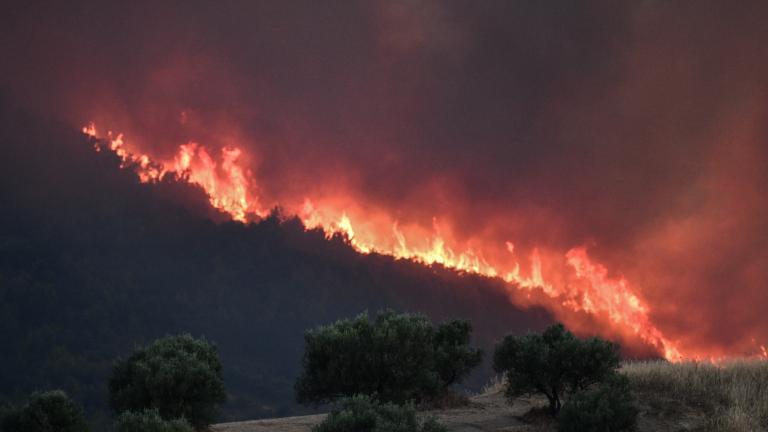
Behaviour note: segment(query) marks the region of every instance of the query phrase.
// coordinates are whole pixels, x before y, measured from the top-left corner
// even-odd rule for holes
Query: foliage
[[[341,404],[342,408],[333,410],[323,422],[312,429],[313,432],[446,432],[445,427],[441,425],[433,418],[429,418],[422,422],[418,421],[415,408],[411,403],[403,406],[390,403],[381,403],[365,395],[358,395],[343,400]]]
[[[453,321],[443,324],[436,331],[427,318],[421,315],[397,314],[390,310],[378,314],[371,323],[366,312],[353,319],[340,320],[331,325],[319,327],[306,333],[302,373],[297,380],[295,386],[298,401],[304,403],[321,403],[356,394],[375,395],[382,400],[401,403],[409,400],[420,401],[437,396],[450,385],[462,379],[480,360],[481,352],[468,346],[471,329],[468,323]]]
[[[195,428],[200,429],[210,424],[215,418],[217,405],[224,402],[226,396],[222,376],[222,368],[216,348],[204,339],[195,339],[189,335],[163,337],[144,348],[138,348],[128,359],[116,361],[109,384],[111,405],[115,412],[138,411],[149,408],[155,408],[164,419],[186,418]]]
[[[614,374],[606,378],[605,382],[593,386],[587,389],[577,391],[564,405],[558,417],[558,431],[563,432],[580,432],[587,431],[618,432],[635,430],[638,412],[630,387],[629,380],[626,376],[619,374]]]
[[[530,334],[523,336],[507,336],[497,348],[494,354],[494,367],[497,372],[506,374],[507,386],[506,395],[510,400],[523,395],[542,394],[548,398],[551,415],[556,415],[560,410],[563,398],[576,391],[585,389],[592,384],[600,382],[612,374],[619,367],[618,345],[598,338],[582,340],[577,338],[560,323],[547,328],[542,334]]]
[[[481,350],[470,347],[470,338],[472,331],[471,322],[464,320],[453,320],[441,324],[437,329],[434,340],[435,362],[435,367],[443,385],[449,386],[462,380],[477,366],[481,363],[483,356]]]
[[[157,409],[151,409],[138,412],[127,411],[122,413],[115,422],[115,432],[193,432],[193,428],[184,418],[168,420],[163,419]]]
[[[71,400],[63,391],[55,390],[42,393],[33,393],[26,406],[16,409],[9,407],[0,412],[0,431],[5,432],[86,432],[90,430],[84,416],[82,408]]]

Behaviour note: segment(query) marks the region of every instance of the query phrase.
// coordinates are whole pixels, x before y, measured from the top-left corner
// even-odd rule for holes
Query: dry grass
[[[492,394],[501,393],[505,391],[506,387],[505,378],[503,374],[496,374],[483,386],[481,390],[478,394]]]
[[[768,431],[768,362],[746,361],[715,365],[704,363],[688,363],[674,364],[660,361],[626,363],[620,371],[630,378],[641,413],[638,419],[638,432],[739,432]],[[547,402],[542,397],[518,398],[511,405],[503,395],[505,385],[501,376],[496,376],[486,385],[483,392],[470,398],[468,405],[450,409],[437,409],[426,414],[435,415],[452,432],[472,431],[551,432],[557,430],[556,422],[545,410]],[[325,417],[316,415],[312,416],[272,419],[216,425],[212,430],[218,432],[306,432]]]
[[[650,409],[659,413],[673,415],[685,409],[691,409],[704,412],[707,420],[705,430],[742,432],[764,430],[768,424],[768,361],[737,361],[715,365],[707,363],[688,362],[675,364],[662,361],[634,362],[625,364],[621,369],[630,379],[640,401],[648,405]]]

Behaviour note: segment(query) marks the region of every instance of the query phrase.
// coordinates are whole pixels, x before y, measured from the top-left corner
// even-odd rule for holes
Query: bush
[[[416,411],[412,404],[402,406],[389,403],[381,404],[375,400],[365,395],[359,395],[343,400],[341,410],[333,410],[323,422],[313,428],[312,432],[446,432],[445,427],[436,422],[435,418],[430,418],[421,423],[417,420]]]
[[[295,385],[297,400],[302,403],[323,403],[358,394],[376,395],[381,401],[402,403],[409,400],[420,401],[440,395],[452,384],[461,381],[480,361],[482,352],[468,346],[471,329],[469,323],[458,321],[445,322],[436,331],[430,322],[422,315],[401,314],[386,311],[379,313],[372,323],[365,313],[353,319],[341,320],[331,325],[317,328],[306,333],[302,372]]]
[[[144,348],[137,349],[128,359],[116,361],[109,384],[111,406],[115,412],[132,411],[137,412],[152,408],[156,409],[162,418],[168,420],[185,418],[198,430],[207,426],[214,421],[217,405],[225,400],[225,393],[222,375],[222,368],[216,348],[203,339],[195,339],[188,335],[161,338]]]
[[[507,385],[506,395],[511,400],[523,395],[542,394],[548,398],[551,415],[557,415],[561,407],[562,399],[568,395],[602,381],[613,374],[619,366],[618,345],[598,338],[583,340],[577,338],[560,323],[547,328],[542,334],[529,334],[521,337],[507,336],[494,352],[494,367],[496,371],[506,375]]]
[[[588,389],[576,392],[564,405],[558,417],[558,431],[563,432],[575,432],[592,431],[611,432],[630,431],[635,429],[638,412],[632,395],[628,378],[624,375],[614,374],[603,383],[594,386]]]
[[[166,420],[162,418],[156,409],[143,410],[145,411],[136,412],[126,411],[121,414],[115,423],[115,432],[193,432],[192,426],[183,418],[180,419]]]
[[[0,431],[7,432],[86,432],[91,430],[85,420],[82,408],[71,400],[63,391],[56,390],[42,393],[35,393],[31,395],[28,404],[21,408],[6,407],[0,415]]]

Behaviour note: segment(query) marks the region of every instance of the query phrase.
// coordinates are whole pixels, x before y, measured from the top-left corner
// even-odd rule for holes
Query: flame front
[[[378,253],[431,265],[437,264],[463,272],[501,279],[507,283],[511,298],[523,297],[545,306],[567,324],[573,313],[588,313],[625,337],[641,339],[671,361],[679,361],[685,358],[699,358],[695,354],[682,352],[675,341],[670,340],[652,323],[649,307],[624,278],[611,278],[606,267],[591,260],[584,247],[575,247],[564,254],[534,249],[527,260],[519,260],[512,241],[500,240],[505,255],[488,254],[488,242],[479,241],[471,245],[457,240],[439,218],[433,218],[432,227],[426,228],[417,224],[403,224],[385,212],[371,212],[360,206],[345,206],[324,198],[305,198],[294,209],[279,202],[266,208],[258,199],[254,177],[242,161],[242,149],[225,146],[217,156],[198,143],[180,144],[173,159],[159,161],[143,153],[131,151],[126,147],[123,135],[110,132],[100,137],[93,122],[81,130],[92,140],[97,151],[110,150],[122,160],[121,167],[133,167],[141,182],[159,182],[168,176],[197,185],[207,193],[211,205],[229,214],[235,220],[244,222],[268,215],[268,209],[277,205],[300,218],[307,229],[320,228],[330,237],[341,233],[359,253]]]
[[[133,166],[140,180],[145,183],[160,181],[169,176],[200,186],[205,190],[213,207],[229,214],[234,220],[245,222],[249,215],[263,216],[268,213],[259,209],[258,200],[250,193],[254,189],[251,172],[240,165],[241,150],[233,147],[224,147],[218,160],[210,154],[206,148],[194,142],[179,145],[177,153],[172,160],[159,162],[147,155],[130,151],[126,148],[122,133],[114,134],[109,130],[104,138],[100,139],[95,124],[91,122],[82,128],[82,132],[94,140],[94,149],[98,151],[107,148],[116,154],[122,161],[121,168]]]

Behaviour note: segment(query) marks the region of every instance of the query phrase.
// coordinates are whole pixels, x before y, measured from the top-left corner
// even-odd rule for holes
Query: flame
[[[648,314],[648,308],[632,291],[627,280],[622,277],[616,280],[610,280],[606,267],[591,262],[584,247],[571,249],[566,255],[568,262],[574,269],[578,278],[588,281],[587,285],[591,289],[584,291],[582,306],[586,312],[592,313],[606,311],[610,319],[616,325],[630,329],[643,340],[661,349],[665,358],[672,361],[679,361],[684,358],[677,347],[665,338],[659,330],[651,324]]]
[[[126,147],[123,134],[108,131],[104,140],[99,138],[95,124],[90,123],[82,128],[82,132],[93,141],[96,152],[107,148],[121,159],[121,168],[133,167],[141,182],[146,183],[161,181],[168,176],[194,184],[203,188],[208,195],[210,204],[215,208],[230,214],[234,220],[245,222],[252,216],[263,216],[268,213],[259,209],[258,201],[251,193],[254,187],[250,171],[241,165],[241,150],[234,147],[224,147],[218,159],[211,155],[207,149],[194,142],[179,145],[176,155],[171,160],[158,162],[146,154],[136,153]]]
[[[96,138],[97,136],[97,132],[95,126],[96,125],[92,122],[82,128],[82,132],[86,135],[92,138]]]
[[[629,282],[623,277],[610,278],[607,267],[592,260],[584,247],[574,247],[564,254],[535,248],[527,259],[519,260],[514,242],[506,241],[490,248],[487,241],[461,242],[452,234],[450,224],[444,224],[437,218],[433,218],[431,230],[413,223],[403,224],[385,212],[376,212],[353,205],[341,204],[325,197],[306,198],[295,208],[283,208],[300,218],[307,229],[321,228],[329,239],[336,235],[343,235],[352,247],[363,254],[378,253],[431,265],[439,265],[462,272],[500,279],[508,283],[511,300],[520,296],[548,307],[565,322],[574,312],[588,314],[604,322],[624,336],[638,338],[656,349],[670,361],[703,358],[691,352],[683,353],[677,342],[669,339],[652,322],[650,309]],[[158,182],[169,176],[200,186],[207,193],[212,206],[229,214],[235,220],[244,222],[267,215],[270,207],[262,207],[255,192],[257,188],[250,171],[244,166],[242,150],[234,146],[224,147],[216,157],[205,147],[193,141],[180,145],[172,159],[159,161],[145,154],[129,151],[122,134],[107,133],[104,139],[100,139],[95,125],[91,123],[81,129],[93,142],[96,150],[108,149],[120,158],[122,167],[133,167],[141,182]],[[767,356],[765,348],[760,346],[760,356]]]

